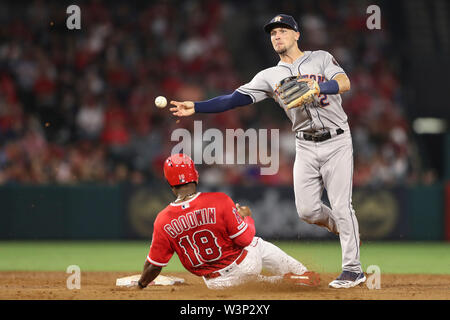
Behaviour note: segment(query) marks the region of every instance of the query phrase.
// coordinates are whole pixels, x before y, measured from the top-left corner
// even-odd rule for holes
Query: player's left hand
[[[238,204],[236,204],[236,207],[240,216],[243,218],[245,218],[246,216],[250,216],[253,214],[248,206],[241,206]]]
[[[320,94],[320,89],[317,82],[312,79],[305,79],[307,78],[298,79],[298,77],[288,77],[283,79],[277,87],[276,92],[279,96],[288,109],[296,108],[305,106],[306,104],[311,103],[315,101],[315,96]]]
[[[297,81],[299,82],[306,82],[308,85],[310,89],[310,94],[320,95],[320,88],[317,81],[309,78],[302,78]]]
[[[309,88],[309,92],[308,90],[304,95],[288,104],[287,108],[289,109],[303,106],[304,105],[313,101],[315,96],[318,96],[320,93],[320,88],[318,85],[317,81],[307,78],[303,78],[298,80],[298,82],[302,82],[307,84]]]

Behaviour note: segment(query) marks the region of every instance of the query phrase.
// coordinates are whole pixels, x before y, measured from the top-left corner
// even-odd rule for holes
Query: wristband
[[[329,80],[331,81],[323,82],[319,83],[320,93],[321,94],[338,94],[339,90],[339,85],[337,81],[335,80]]]

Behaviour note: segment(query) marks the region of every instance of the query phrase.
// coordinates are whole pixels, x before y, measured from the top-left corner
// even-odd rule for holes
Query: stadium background
[[[200,100],[231,92],[262,69],[276,64],[278,60],[262,27],[275,13],[290,13],[298,20],[301,31],[300,47],[304,50],[322,49],[331,52],[347,72],[352,82],[351,92],[343,95],[343,103],[352,131],[355,152],[354,203],[365,245],[378,245],[378,240],[403,241],[406,248],[415,241],[432,240],[438,251],[424,250],[438,260],[447,249],[450,237],[450,135],[445,127],[419,125],[422,118],[450,119],[450,108],[442,96],[449,90],[445,77],[449,71],[449,4],[445,1],[374,1],[245,1],[190,1],[59,1],[1,2],[0,10],[0,237],[4,255],[1,269],[33,269],[19,255],[39,252],[47,264],[42,269],[61,268],[58,263],[44,253],[50,243],[54,252],[66,242],[39,242],[46,240],[139,240],[145,255],[151,236],[154,217],[173,198],[162,177],[162,162],[177,142],[168,141],[172,131],[180,127],[192,130],[194,120],[201,120],[204,128],[263,128],[280,130],[280,170],[275,176],[259,176],[259,167],[254,165],[214,166],[199,165],[201,191],[224,191],[237,202],[250,205],[253,210],[258,235],[274,241],[291,240],[310,244],[314,248],[327,248],[329,240],[336,245],[324,253],[339,254],[337,238],[323,230],[300,221],[295,210],[291,175],[295,149],[290,123],[280,108],[271,100],[219,114],[196,115],[177,124],[167,109],[154,108],[154,98],[160,94],[175,100]],[[75,3],[81,7],[81,30],[68,30],[66,7]],[[375,3],[381,7],[381,30],[368,30],[366,7]],[[404,250],[389,242],[384,252],[408,252],[412,258],[418,250]],[[437,273],[449,271],[446,260]],[[114,242],[112,250],[129,250]],[[81,252],[90,252],[89,246],[81,246]],[[427,267],[418,263],[415,273]],[[85,254],[94,258],[101,250]],[[95,265],[91,269],[109,267]],[[333,264],[339,266],[339,257]]]

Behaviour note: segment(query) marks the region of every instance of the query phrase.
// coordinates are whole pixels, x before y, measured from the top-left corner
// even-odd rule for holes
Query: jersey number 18
[[[217,242],[217,237],[210,230],[204,229],[195,232],[191,238],[187,235],[180,238],[179,245],[183,248],[184,252],[194,267],[198,267],[204,263],[214,261],[221,257],[221,249]]]

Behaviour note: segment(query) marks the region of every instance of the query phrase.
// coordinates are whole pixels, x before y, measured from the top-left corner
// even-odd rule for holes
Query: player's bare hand
[[[171,101],[170,103],[175,106],[170,108],[170,110],[173,114],[174,116],[183,117],[190,116],[194,114],[195,112],[194,106],[194,102],[192,101],[185,101],[181,102],[175,101]]]
[[[250,216],[253,214],[248,206],[241,206],[238,204],[236,204],[236,207],[240,216],[243,218],[245,218],[246,216]]]

